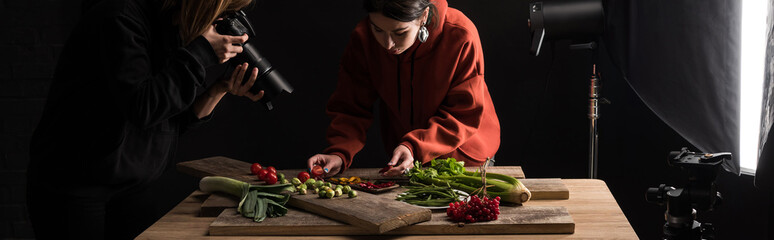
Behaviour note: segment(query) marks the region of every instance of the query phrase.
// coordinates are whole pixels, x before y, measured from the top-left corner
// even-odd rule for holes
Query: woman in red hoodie
[[[394,149],[388,163],[392,168],[383,174],[390,176],[402,174],[406,170],[412,168],[415,160],[426,163],[435,158],[452,157],[466,162],[466,166],[482,165],[488,157],[493,157],[500,145],[500,125],[484,77],[484,59],[477,28],[461,11],[448,7],[446,0],[364,0],[364,6],[369,14],[354,29],[341,61],[337,88],[331,97],[327,106],[327,113],[332,119],[327,134],[328,147],[323,152],[308,159],[308,166],[320,165],[324,167],[326,177],[347,169],[351,165],[354,155],[362,149],[366,140],[366,133],[374,118],[374,104],[379,100],[379,113],[383,141],[386,149]]]

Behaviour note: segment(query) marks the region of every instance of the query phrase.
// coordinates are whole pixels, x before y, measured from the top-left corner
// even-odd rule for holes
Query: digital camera
[[[254,38],[255,34],[249,20],[244,12],[240,10],[231,14],[224,16],[222,20],[215,21],[216,31],[220,34],[224,35],[241,36],[248,33],[248,41],[242,44],[243,52],[228,61],[229,67],[227,73],[231,73],[237,65],[246,62],[252,67],[257,67],[259,71],[254,85],[249,91],[256,94],[261,90],[265,92],[260,101],[265,105],[268,110],[274,109],[271,101],[283,92],[292,93],[294,88],[274,69],[269,61],[260,54],[250,40]],[[246,74],[243,82],[249,80],[250,74]]]

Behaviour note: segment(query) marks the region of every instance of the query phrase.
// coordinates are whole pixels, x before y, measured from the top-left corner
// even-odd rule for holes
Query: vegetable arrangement
[[[369,181],[365,181],[367,182],[361,182],[357,184],[360,187],[366,189],[378,189],[390,187],[395,185],[396,183],[393,181],[386,182],[380,183],[373,183]]]
[[[264,168],[258,163],[253,163],[250,169],[252,174],[257,176],[258,179],[266,182],[266,184],[271,185],[279,183],[285,184],[289,182],[285,180],[284,174],[277,172],[275,168],[271,166]]]
[[[252,218],[256,222],[261,222],[267,217],[279,217],[287,214],[288,209],[284,206],[290,198],[290,194],[282,193],[290,184],[256,185],[225,177],[214,176],[210,176],[200,179],[199,187],[202,191],[210,193],[215,192],[223,192],[241,198],[237,210],[240,213],[245,217]]]
[[[347,194],[351,198],[357,197],[357,191],[352,190],[350,186],[338,185],[334,185],[321,179],[317,180],[310,178],[303,182],[298,178],[293,178],[291,182],[295,187],[295,188],[300,194],[304,195],[308,193],[309,189],[311,189],[312,193],[318,194],[320,198],[327,198],[329,199]]]
[[[412,186],[404,187],[410,190],[402,194],[399,194],[396,200],[403,201],[411,204],[423,206],[436,207],[444,206],[454,202],[459,201],[460,195],[456,192],[448,185],[445,187],[441,187],[433,185],[427,185],[419,183],[412,183]]]
[[[357,184],[361,182],[362,180],[360,177],[356,176],[352,176],[348,178],[344,177],[336,178],[329,178],[328,181],[339,184],[349,185],[350,184]]]
[[[486,185],[485,188],[482,180],[481,173],[465,171],[464,162],[459,162],[452,158],[445,159],[435,159],[431,161],[431,166],[423,169],[419,161],[415,162],[415,167],[411,169],[408,174],[411,181],[423,183],[427,185],[443,186],[447,185],[455,189],[461,190],[472,195],[482,189],[492,197],[500,197],[502,201],[520,204],[527,201],[531,198],[531,193],[521,182],[514,178],[506,175],[493,173],[484,173]]]

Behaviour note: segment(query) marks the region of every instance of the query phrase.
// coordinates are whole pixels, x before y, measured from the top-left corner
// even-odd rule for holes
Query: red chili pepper
[[[379,184],[375,184],[371,182],[362,182],[357,185],[360,186],[360,187],[368,189],[378,189],[388,187],[395,185],[395,182],[390,181],[390,182],[381,183]]]

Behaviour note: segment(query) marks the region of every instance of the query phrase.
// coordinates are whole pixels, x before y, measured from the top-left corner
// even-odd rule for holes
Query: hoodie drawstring
[[[420,42],[414,50],[411,55],[410,78],[410,93],[411,97],[410,106],[410,124],[412,128],[414,125],[414,106],[413,102],[414,92],[413,86],[414,74],[414,70],[415,56],[416,52],[422,43]],[[401,108],[402,102],[402,88],[400,75],[401,73],[401,55],[397,55],[397,83],[398,105],[398,110],[402,109]]]

